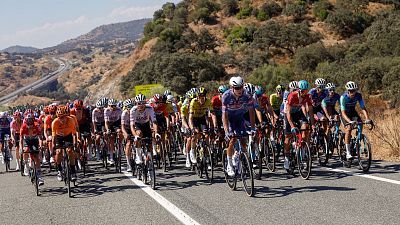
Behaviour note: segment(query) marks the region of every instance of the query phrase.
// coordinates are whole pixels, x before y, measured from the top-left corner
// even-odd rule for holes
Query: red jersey
[[[285,106],[285,113],[287,113],[287,106],[291,106],[291,112],[289,113],[294,113],[300,111],[302,106],[306,106],[307,105],[311,106],[312,105],[311,96],[310,94],[306,94],[305,96],[300,96],[299,91],[295,91],[291,93],[288,96],[287,102]]]
[[[51,125],[53,121],[56,117],[54,114],[54,116],[52,115],[48,115],[45,117],[44,128],[46,130],[51,130]]]
[[[266,107],[270,105],[269,98],[269,96],[265,94],[264,94],[257,98],[260,107],[261,109],[265,109]]]
[[[25,135],[28,136],[33,137],[41,135],[41,131],[40,126],[36,121],[32,126],[28,127],[29,126],[25,123],[23,123],[21,127],[20,132],[21,137]]]
[[[213,96],[211,100],[211,102],[213,110],[217,110],[218,111],[222,110],[222,103],[220,95],[215,95],[217,96]]]
[[[169,114],[167,108],[167,104],[163,103],[157,103],[159,104],[152,103],[151,105],[153,108],[156,116],[161,116],[168,117]]]
[[[77,120],[79,125],[84,125],[82,124],[90,123],[90,112],[85,108],[79,109],[73,108],[70,110],[70,114],[75,116]]]

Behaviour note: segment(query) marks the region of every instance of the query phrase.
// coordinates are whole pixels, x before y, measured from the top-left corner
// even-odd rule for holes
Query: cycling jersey
[[[151,106],[153,109],[156,116],[158,117],[162,116],[167,117],[168,115],[167,105],[164,103],[156,103],[158,104],[152,103]]]
[[[300,96],[300,92],[299,91],[295,91],[291,93],[288,96],[287,102],[286,102],[284,111],[285,113],[295,113],[301,111],[302,106],[306,106],[307,105],[311,106],[312,104],[312,102],[310,94],[306,94],[305,96]],[[287,106],[291,106],[291,110],[292,111],[288,112]]]
[[[213,113],[217,116],[221,116],[222,114],[222,105],[221,96],[219,95],[215,95],[217,96],[213,96],[211,100],[212,107]]]
[[[228,90],[223,94],[222,99],[222,112],[227,112],[229,117],[232,117],[243,118],[243,116],[250,108],[254,108],[254,102],[253,98],[249,95],[245,93],[237,99],[232,90]]]
[[[41,131],[40,126],[39,124],[35,123],[31,126],[29,126],[25,123],[23,123],[21,127],[19,133],[20,131],[21,138],[22,136],[35,137],[41,135]]]
[[[265,113],[266,108],[269,106],[270,106],[269,97],[265,94],[264,94],[259,97],[258,98],[256,94],[255,93],[253,97],[256,101],[255,102],[255,108],[260,111],[264,113]]]
[[[317,88],[313,88],[309,91],[310,97],[311,95],[312,105],[315,107],[320,106],[324,98],[325,99],[328,95],[328,91],[326,89],[321,91],[322,92],[318,93]]]
[[[352,111],[356,111],[355,108],[358,101],[359,104],[361,109],[365,109],[365,106],[364,101],[361,94],[357,92],[353,98],[350,98],[348,92],[345,92],[340,98],[340,107],[342,111],[350,112]]]
[[[137,124],[141,124],[148,123],[149,121],[153,123],[154,122],[156,121],[154,109],[151,106],[147,105],[146,106],[142,113],[139,111],[137,106],[133,107],[130,112],[130,124],[134,125],[135,126]]]
[[[340,95],[336,93],[334,93],[334,95],[332,97],[328,95],[322,102],[322,107],[326,108],[333,111],[332,114],[336,115],[338,114],[336,110],[335,109],[336,103],[339,102],[340,98]]]
[[[55,118],[55,115],[48,115],[45,117],[44,128],[46,130],[51,130],[52,123]]]
[[[63,122],[61,122],[60,118],[56,118],[52,123],[52,136],[63,136],[63,137],[77,133],[76,132],[76,125],[74,119],[70,116],[66,116],[65,121]]]
[[[79,109],[73,108],[72,110],[71,108],[70,114],[76,116],[79,125],[81,125],[86,124],[90,122],[90,111],[86,108]]]
[[[198,118],[206,116],[206,113],[212,109],[211,101],[209,99],[205,99],[205,102],[202,104],[201,105],[198,99],[199,98],[194,98],[190,103],[189,109],[189,113],[193,115],[193,117]]]
[[[283,100],[282,96],[280,96],[276,93],[274,93],[270,95],[270,104],[273,110],[276,111],[280,110]]]
[[[22,121],[19,122],[19,123],[15,120],[13,120],[10,125],[11,131],[13,133],[20,133],[20,130],[22,125]]]
[[[8,117],[6,118],[0,118],[0,129],[4,130],[9,129],[10,129],[11,120],[12,119]]]
[[[95,108],[92,113],[92,122],[93,122],[97,124],[105,123],[104,122],[104,111],[97,108]]]
[[[114,110],[110,108],[106,108],[104,111],[104,116],[105,122],[116,122],[120,120],[121,119],[122,111],[120,108],[115,108],[115,110]]]
[[[182,116],[186,118],[190,117],[189,116],[189,105],[185,104],[181,106],[180,111]]]
[[[128,126],[130,125],[130,112],[129,110],[125,110],[122,112],[121,119],[121,125]]]

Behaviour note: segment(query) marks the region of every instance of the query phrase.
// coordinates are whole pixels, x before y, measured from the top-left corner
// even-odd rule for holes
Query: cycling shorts
[[[205,116],[201,117],[195,117],[191,118],[193,119],[193,127],[199,129],[199,131],[202,131],[206,129],[207,127],[207,121]]]
[[[70,135],[64,136],[55,136],[54,143],[56,149],[66,148],[74,146],[73,145],[73,137],[71,133]]]
[[[109,128],[111,132],[115,132],[119,129],[121,129],[121,120],[118,120],[114,122],[109,122],[110,125]]]
[[[10,128],[7,129],[0,129],[0,143],[1,143],[5,142],[3,141],[5,137],[5,135],[9,135],[11,139],[11,132]]]
[[[105,131],[105,124],[104,122],[102,123],[95,123],[95,133],[100,133]]]
[[[247,135],[246,128],[246,122],[242,116],[241,118],[243,119],[239,119],[240,117],[239,118],[235,116],[229,116],[228,114],[229,128],[229,132],[233,133],[236,135],[243,135],[243,136]]]
[[[37,137],[35,138],[25,138],[23,139],[24,153],[35,153],[33,154],[39,153],[39,138]]]
[[[352,121],[362,122],[362,120],[358,113],[356,112],[358,111],[353,110],[351,111],[346,111],[346,114],[348,118]],[[343,125],[346,125],[347,123],[343,117],[341,117],[341,121]]]
[[[156,119],[158,127],[158,131],[159,133],[163,133],[166,130],[167,126],[166,118],[162,115],[160,116],[156,116]]]
[[[150,122],[146,122],[148,123],[142,123],[144,124],[138,123],[135,124],[137,130],[138,128],[142,133],[142,137],[147,138],[152,138],[152,132],[150,124]]]
[[[302,124],[307,123],[307,119],[301,109],[300,111],[294,112],[296,113],[291,113],[291,118],[293,123],[294,123],[296,127],[300,129],[300,128]],[[285,134],[291,134],[291,127],[286,115],[286,113],[284,119]]]

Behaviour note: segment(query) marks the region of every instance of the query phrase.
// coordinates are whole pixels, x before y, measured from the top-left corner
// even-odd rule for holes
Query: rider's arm
[[[229,129],[229,128],[228,124],[229,126],[228,113],[225,111],[222,112],[222,117],[223,125],[225,133],[228,133]]]
[[[261,124],[263,122],[262,115],[261,111],[259,109],[255,109],[255,112],[258,120]]]
[[[348,123],[352,120],[347,116],[346,111],[345,113],[346,108],[345,105],[346,107],[345,97],[342,95],[340,98],[340,103],[341,115],[344,120]]]
[[[291,113],[291,107],[288,103],[286,106],[286,110],[285,108],[286,112],[285,111],[287,119],[287,120],[289,123],[291,128],[294,128],[295,126],[292,119],[291,115],[290,111]]]
[[[326,116],[327,114],[328,120],[331,116],[328,111],[327,106],[325,99],[323,100],[322,101],[321,105],[323,110],[325,114]]]
[[[255,111],[253,107],[251,107],[250,109],[249,107],[249,112],[250,120],[251,128],[254,129],[255,129],[255,115],[254,111]]]
[[[360,97],[359,102],[360,107],[364,116],[366,120],[369,120],[369,117],[367,109],[366,109],[364,101],[362,97]]]

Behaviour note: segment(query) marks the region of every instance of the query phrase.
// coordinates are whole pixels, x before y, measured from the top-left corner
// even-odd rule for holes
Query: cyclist
[[[20,147],[19,143],[20,139],[20,131],[22,124],[22,116],[20,112],[19,111],[15,111],[13,115],[13,120],[10,125],[11,129],[11,139],[13,143],[13,144],[16,148],[16,171],[18,171],[20,166],[19,164],[20,158],[20,152],[19,154]]]
[[[121,109],[117,107],[117,101],[113,99],[109,99],[108,102],[108,106],[104,111],[105,126],[107,134],[107,142],[109,147],[109,151],[110,155],[108,163],[111,165],[115,164],[114,163],[114,156],[113,158],[114,150],[114,146],[116,138],[118,138],[121,140],[123,139],[121,129],[121,119],[122,111]],[[116,136],[112,134],[112,132],[116,132],[117,137]],[[121,142],[119,142],[119,146],[117,147],[121,148]]]
[[[2,162],[4,165],[4,151],[3,146],[5,135],[11,135],[11,128],[10,130],[11,119],[8,115],[7,112],[0,112],[0,149],[2,153]],[[10,152],[9,157],[9,161],[11,161],[13,160],[11,152],[12,144],[11,146],[11,141],[10,139],[9,146]]]
[[[189,108],[189,127],[193,132],[193,136],[191,142],[190,159],[193,164],[197,162],[194,150],[195,145],[196,146],[197,142],[201,135],[200,132],[206,130],[208,126],[208,123],[212,125],[212,121],[209,121],[208,114],[212,108],[211,101],[206,97],[207,91],[202,87],[200,87],[196,97],[191,100]]]
[[[28,153],[30,152],[30,156],[31,160],[35,161],[35,163],[38,179],[38,184],[43,186],[44,182],[41,171],[41,167],[39,155],[39,137],[41,133],[40,125],[36,122],[33,114],[26,114],[23,124],[22,124],[19,132],[20,134],[20,139],[19,141],[21,149],[24,153]],[[28,160],[28,155],[24,154],[23,157],[25,166],[24,167],[24,175],[27,176],[29,175]],[[33,152],[30,151],[31,148]]]
[[[312,125],[314,125],[314,119],[312,102],[310,94],[308,92],[309,87],[309,83],[305,80],[301,80],[298,84],[299,90],[291,92],[288,96],[287,102],[284,110],[285,114],[284,121],[285,132],[284,153],[285,157],[284,164],[284,169],[289,169],[290,153],[290,140],[293,134],[297,134],[299,131],[299,126],[302,129],[306,129],[307,127],[308,120],[310,120]],[[308,140],[308,132],[303,132],[302,135],[305,140]]]
[[[167,106],[162,97],[160,94],[155,94],[152,99],[152,103],[149,105],[153,108],[157,122],[158,132],[161,135],[157,135],[156,138],[162,138],[163,146],[165,143],[165,135],[163,135],[166,131],[169,126],[170,128],[170,119],[169,121]]]
[[[52,123],[56,117],[56,112],[57,108],[56,105],[53,104],[49,106],[49,115],[46,116],[44,122],[44,128],[43,126],[44,132],[44,136],[48,146],[50,154],[50,163],[53,163],[54,161],[54,156],[53,158],[54,152],[52,140],[52,133],[51,129]]]
[[[277,85],[275,89],[276,91],[276,92],[270,95],[270,104],[272,108],[273,112],[273,116],[276,120],[279,119],[279,118],[281,114],[281,107],[283,100],[283,94],[285,90],[284,86],[282,85]]]
[[[42,149],[43,149],[42,162],[43,164],[47,163],[47,160],[45,154],[46,154],[45,150],[47,146],[46,143],[46,141],[44,137],[44,124],[46,116],[49,115],[49,111],[48,106],[44,106],[43,110],[40,115],[38,120],[40,121],[41,134],[39,137],[39,148]]]
[[[150,138],[149,142],[149,147],[148,151],[151,151],[152,147],[152,141],[151,143],[152,133],[152,125],[156,137],[159,138],[160,136],[158,133],[158,122],[153,108],[146,104],[146,97],[140,93],[135,98],[136,106],[133,107],[130,112],[130,127],[132,134],[138,137]],[[136,145],[137,146],[136,151],[135,163],[140,164],[143,162],[142,155],[142,145],[141,147],[138,142]]]
[[[337,102],[338,103],[340,99],[340,95],[337,93],[335,91],[336,85],[332,83],[328,83],[326,87],[329,93],[327,97],[323,99],[323,100],[321,104],[326,116],[328,117],[329,121],[338,121],[339,117],[339,113],[338,113],[335,108]],[[326,135],[328,135],[329,129],[329,127],[327,127],[326,131]]]
[[[231,89],[225,92],[222,97],[222,117],[225,134],[227,139],[229,143],[227,150],[227,159],[228,163],[227,168],[227,172],[229,176],[233,176],[235,173],[233,167],[232,157],[234,153],[233,148],[237,138],[231,138],[234,133],[237,135],[244,135],[246,132],[246,128],[244,114],[249,110],[250,124],[252,133],[255,133],[255,121],[254,102],[252,97],[244,91],[244,81],[242,77],[238,76],[236,77],[232,77],[229,82]],[[244,149],[246,149],[244,140],[241,141]]]
[[[78,124],[79,132],[81,135],[84,134],[88,136],[90,136],[91,132],[91,113],[89,109],[83,106],[83,101],[81,100],[75,100],[73,104],[73,108],[70,110],[70,114],[75,116],[77,120]],[[87,138],[88,143],[85,143],[88,148],[87,156],[87,160],[91,160],[91,153],[90,149],[89,149],[92,143],[91,138]],[[79,141],[81,140],[85,141],[83,137],[79,137],[78,135],[78,141],[82,143],[80,144],[84,144],[84,142]]]
[[[106,106],[108,102],[108,98],[100,98],[96,103],[96,108],[93,110],[92,115],[92,126],[93,132],[95,135],[96,155],[97,160],[99,161],[100,159],[101,154],[100,149],[100,139],[103,134],[105,130],[104,111],[104,107]]]
[[[211,101],[212,109],[211,113],[212,119],[214,126],[214,130],[217,134],[218,132],[222,126],[222,96],[228,89],[229,91],[229,87],[225,85],[221,85],[218,89],[219,94],[216,95],[212,97]]]
[[[185,166],[188,168],[190,168],[190,158],[189,154],[191,143],[190,128],[188,120],[189,118],[189,107],[190,101],[194,98],[194,94],[192,92],[188,91],[186,94],[186,98],[180,109],[182,121],[182,132],[186,135],[185,144],[186,149],[184,150],[184,154],[186,157],[186,162]]]
[[[127,163],[127,172],[131,172],[132,170],[131,160],[132,156],[131,147],[131,139],[132,133],[130,127],[130,111],[134,105],[133,101],[130,99],[126,99],[123,103],[124,108],[121,117],[121,128],[126,143],[125,148],[125,152]]]
[[[328,91],[324,88],[326,87],[326,83],[325,79],[321,78],[317,78],[315,82],[316,87],[311,89],[309,93],[311,96],[312,103],[313,105],[313,109],[314,115],[317,117],[314,119],[321,121],[323,129],[326,131],[328,130],[328,122],[324,111],[322,106],[322,102],[328,95]]]
[[[76,123],[73,118],[69,115],[68,108],[62,105],[57,107],[56,113],[57,117],[52,123],[52,134],[53,146],[56,150],[56,164],[58,172],[57,179],[62,182],[62,172],[61,174],[62,169],[61,165],[63,153],[61,150],[62,148],[66,148],[69,159],[71,174],[71,179],[73,182],[77,179],[76,175],[75,166],[75,155],[72,148],[76,143],[75,139],[73,137],[74,134],[76,134]]]
[[[255,99],[255,103],[256,115],[260,124],[270,121],[274,124],[275,124],[275,120],[274,113],[271,106],[269,101],[269,97],[265,94],[265,90],[260,86],[255,86],[253,97]],[[269,127],[266,127],[266,132],[269,133]]]
[[[370,124],[374,123],[370,119],[361,93],[358,92],[358,86],[354,81],[350,81],[346,83],[345,87],[347,91],[340,97],[340,105],[343,125],[346,127],[345,137],[346,157],[347,159],[351,159],[352,157],[350,150],[351,129],[353,125],[358,122],[362,122],[361,118],[357,112],[355,108],[358,102],[365,119],[365,123]],[[362,125],[360,125],[360,129],[362,129]],[[350,124],[351,126],[346,126]]]

